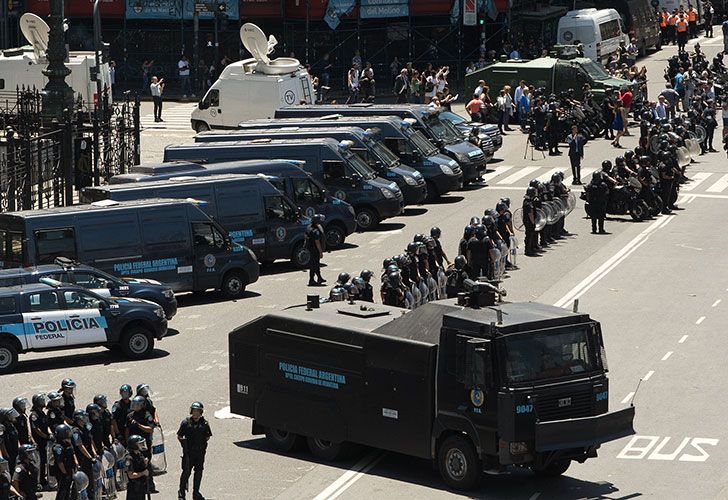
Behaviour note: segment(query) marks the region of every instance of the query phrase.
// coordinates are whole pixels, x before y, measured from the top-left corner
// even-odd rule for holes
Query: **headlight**
[[[454,174],[453,170],[449,166],[441,165],[440,164],[440,168],[443,173],[447,175],[452,175]]]
[[[162,293],[165,298],[170,299],[174,297],[174,293],[172,289],[164,289]]]
[[[405,175],[404,179],[406,183],[407,184],[411,186],[416,186],[417,184],[417,182],[414,177],[406,176]]]
[[[157,308],[156,310],[155,308],[155,313],[159,318],[163,319],[166,317],[162,308]]]
[[[388,199],[394,199],[395,197],[394,193],[388,189],[386,188],[380,188],[380,190],[383,196]]]

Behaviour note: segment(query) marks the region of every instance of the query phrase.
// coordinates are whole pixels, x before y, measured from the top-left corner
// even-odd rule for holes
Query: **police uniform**
[[[180,492],[187,491],[188,479],[194,467],[193,490],[193,496],[197,497],[201,496],[199,492],[202,479],[206,449],[208,440],[212,435],[210,427],[205,418],[201,417],[196,421],[191,417],[186,417],[181,423],[177,434],[178,438],[183,439],[182,473],[180,479]]]
[[[592,181],[587,188],[587,194],[589,203],[591,210],[591,218],[592,232],[596,234],[597,228],[600,233],[604,233],[604,221],[606,217],[607,206],[609,194],[609,188],[606,183],[600,180],[599,182]]]
[[[6,458],[9,466],[9,470],[14,470],[18,452],[18,434],[17,429],[14,424],[8,422],[5,425],[5,429],[3,441],[4,447],[7,454]]]
[[[38,470],[32,463],[21,463],[16,466],[12,480],[14,484],[17,483],[19,492],[23,495],[23,500],[36,500],[37,498],[36,492],[38,484],[37,478]]]
[[[383,288],[382,292],[384,300],[383,301],[385,305],[397,307],[405,307],[404,298],[405,295],[403,291],[400,287],[391,285],[387,282],[383,283]]]
[[[469,259],[468,260],[474,278],[476,279],[481,276],[488,276],[488,269],[489,249],[484,239],[473,236],[469,241],[467,247]]]
[[[72,433],[72,438],[77,460],[80,466],[79,468],[85,473],[89,480],[87,490],[89,498],[94,498],[96,484],[94,479],[93,466],[93,459],[88,458],[81,450],[81,445],[83,445],[89,454],[93,455],[93,441],[90,429],[84,428],[74,427]]]
[[[42,408],[38,408],[34,407],[31,411],[29,416],[31,431],[33,438],[36,443],[40,458],[40,468],[39,483],[44,486],[47,482],[46,472],[47,464],[47,446],[49,439],[49,421],[48,417]]]
[[[319,284],[324,281],[321,275],[320,264],[321,255],[316,242],[319,242],[321,246],[321,250],[323,250],[323,232],[319,224],[310,224],[306,230],[306,247],[308,250],[310,255],[309,268],[309,285]]]
[[[112,408],[111,416],[116,423],[117,435],[113,437],[125,446],[126,443],[126,434],[127,418],[130,412],[131,401],[129,400],[120,399],[119,401],[115,402]]]
[[[463,291],[464,280],[468,279],[468,273],[464,270],[459,270],[455,268],[447,270],[446,292],[447,298],[452,298],[457,297],[458,293]]]
[[[104,438],[104,425],[102,420],[99,416],[99,418],[95,420],[90,419],[91,427],[90,434],[92,438],[93,443],[97,451],[97,453],[101,454],[105,447]]]
[[[106,408],[102,408],[100,420],[102,424],[103,440],[103,445],[107,448],[111,446],[112,442],[111,438],[112,428],[112,415],[110,411]]]
[[[128,431],[129,436],[138,435],[144,438],[146,442],[146,449],[142,454],[149,460],[151,460],[152,438],[152,432],[145,432],[140,426],[140,424],[146,426],[151,427],[155,426],[154,420],[151,413],[145,409],[135,412],[131,412],[128,414],[126,427]],[[154,482],[152,477],[150,475],[149,480],[151,488],[154,489]],[[149,401],[146,397],[145,400]]]
[[[63,414],[66,418],[66,422],[73,422],[73,414],[76,410],[75,403],[75,396],[66,394],[61,390],[63,401],[63,405],[62,410]]]
[[[5,500],[10,498],[11,477],[9,472],[8,467],[7,461],[0,457],[0,500]],[[2,438],[0,435],[0,446],[2,443]]]
[[[359,296],[360,300],[374,303],[373,289],[372,285],[369,283],[365,281],[365,285],[364,287],[360,292]]]
[[[20,413],[14,424],[17,431],[18,437],[18,441],[19,445],[30,444],[30,437],[28,415],[24,413]]]
[[[662,204],[662,211],[664,215],[670,213],[670,208],[674,179],[674,171],[671,162],[662,162],[660,169],[660,181]]]
[[[522,208],[523,212],[523,220],[525,232],[525,239],[524,243],[525,247],[525,254],[528,256],[535,256],[537,249],[537,236],[535,228],[536,212],[534,201],[528,198],[524,198]],[[531,217],[533,217],[533,221],[532,223]]]
[[[67,443],[55,444],[52,449],[54,462],[51,472],[56,478],[58,482],[56,500],[70,500],[74,497],[72,496],[73,480],[73,475],[76,471],[75,453],[73,445]],[[61,471],[60,464],[64,465],[66,472],[65,474]]]
[[[65,415],[61,407],[52,406],[49,406],[47,415],[48,417],[48,422],[50,433],[53,434],[57,426],[65,423]]]
[[[133,479],[129,477],[126,500],[144,500],[147,492],[148,476],[142,476]],[[136,450],[132,450],[127,456],[125,462],[127,472],[131,472],[140,473],[148,469],[148,459],[140,452]]]

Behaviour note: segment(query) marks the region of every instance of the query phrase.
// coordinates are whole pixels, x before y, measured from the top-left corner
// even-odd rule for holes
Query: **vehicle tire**
[[[300,449],[303,444],[303,440],[302,436],[281,430],[270,428],[266,428],[265,436],[268,442],[272,447],[279,451],[288,452]]]
[[[637,221],[641,221],[649,217],[649,209],[646,204],[643,200],[635,200],[631,205],[629,212],[633,220]]]
[[[223,278],[221,286],[221,290],[225,297],[229,299],[236,299],[241,298],[245,291],[247,284],[243,273],[239,271],[229,271]]]
[[[132,359],[142,359],[148,357],[152,352],[154,348],[154,338],[149,329],[142,326],[135,326],[128,329],[123,335],[121,341],[121,350],[126,356]]]
[[[438,452],[438,469],[445,483],[452,488],[458,490],[469,490],[476,487],[481,477],[482,470],[481,463],[472,444],[469,439],[461,435],[454,435],[447,438],[440,446]]]
[[[325,227],[326,247],[328,249],[338,249],[342,247],[345,241],[346,236],[346,232],[344,228],[341,224],[337,223],[331,223]]]
[[[553,462],[549,465],[543,468],[538,468],[532,467],[532,470],[536,476],[544,478],[551,478],[559,476],[564,474],[568,469],[572,461],[567,459],[565,460],[558,460]]]
[[[335,461],[342,456],[345,449],[343,443],[336,443],[318,438],[308,437],[307,440],[307,444],[312,454],[318,458],[327,461]]]
[[[211,130],[210,126],[206,123],[201,121],[198,121],[195,126],[195,133],[199,133]]]
[[[17,348],[10,341],[0,340],[0,374],[11,373],[17,365],[19,354]]]
[[[293,250],[291,258],[291,262],[298,268],[302,269],[307,268],[310,262],[311,258],[310,250],[304,247],[303,242],[298,242],[300,243],[296,244]]]
[[[363,207],[357,210],[356,217],[357,226],[359,231],[365,231],[373,229],[377,225],[379,221],[378,215],[376,213],[373,209],[367,207]]]
[[[440,195],[436,186],[433,181],[426,181],[427,193],[425,200],[425,203],[432,203],[436,202]]]

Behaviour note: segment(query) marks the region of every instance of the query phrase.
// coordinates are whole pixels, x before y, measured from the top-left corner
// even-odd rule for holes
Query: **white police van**
[[[167,332],[167,322],[164,311],[159,305],[142,299],[126,298],[104,298],[82,287],[65,285],[49,278],[41,278],[41,282],[27,285],[0,288],[0,374],[10,372],[16,367],[20,353],[35,351],[47,351],[83,347],[104,346],[114,350],[118,349],[131,359],[138,359],[150,356],[154,348],[155,340],[161,340]]]

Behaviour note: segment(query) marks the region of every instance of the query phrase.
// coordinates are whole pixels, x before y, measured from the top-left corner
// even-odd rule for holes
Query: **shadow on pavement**
[[[405,208],[404,213],[403,215],[408,216],[415,216],[422,215],[428,212],[428,208],[411,208],[407,207],[409,208]]]
[[[443,204],[450,204],[457,203],[463,200],[464,198],[463,196],[451,195],[445,195],[440,197],[434,202],[433,203],[434,205]]]
[[[185,307],[211,304],[226,301],[234,302],[260,296],[259,293],[248,290],[246,290],[241,299],[226,299],[220,292],[216,291],[203,292],[185,293],[177,295],[178,303],[178,307]],[[255,286],[255,283],[247,286]],[[297,269],[291,268],[292,271]]]
[[[132,360],[121,354],[110,350],[101,350],[90,353],[81,353],[51,357],[40,359],[20,360],[14,373],[31,373],[55,369],[74,368],[97,365],[109,366],[139,360]],[[167,357],[170,353],[164,350],[155,348],[150,356],[142,361],[152,361]]]

